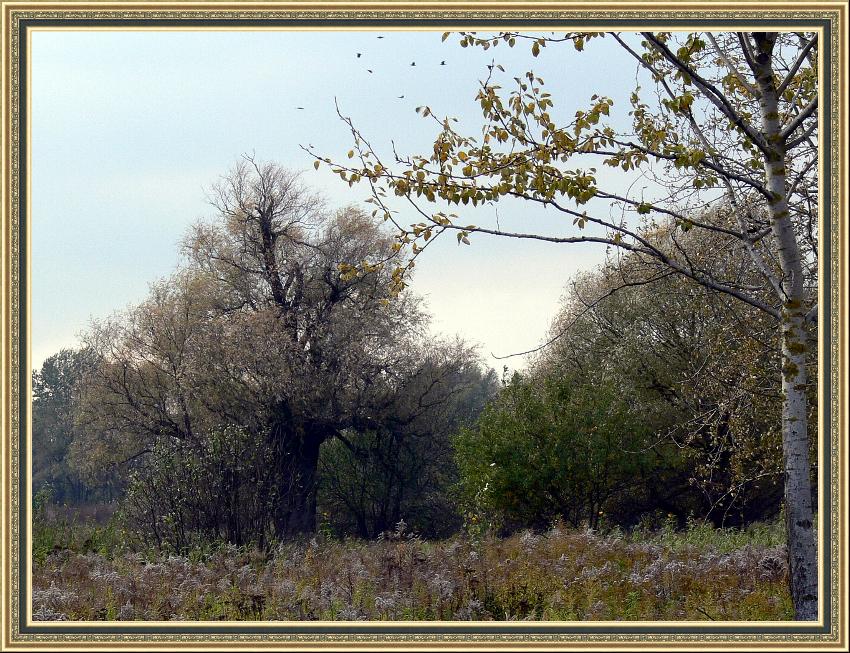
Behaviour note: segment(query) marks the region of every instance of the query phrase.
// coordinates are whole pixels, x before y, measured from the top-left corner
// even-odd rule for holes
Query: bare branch
[[[801,111],[780,133],[780,138],[785,142],[791,134],[808,118],[810,117],[817,108],[819,99],[816,95]]]
[[[754,55],[746,34],[742,32],[737,32],[736,34],[744,56],[745,60],[752,71],[755,72],[756,66]]]
[[[805,315],[805,321],[812,323],[817,324],[818,318],[818,314],[819,310],[818,308],[818,304],[815,304]]]
[[[482,233],[497,236],[565,244],[570,243],[591,242],[604,244],[621,249],[646,254],[658,260],[684,276],[692,279],[698,283],[712,289],[735,297],[779,320],[780,314],[777,309],[766,304],[760,300],[732,287],[726,283],[713,279],[695,270],[690,269],[658,250],[652,251],[614,238],[589,236],[571,237],[558,237],[520,232],[509,232],[481,227],[463,226],[449,224],[441,226],[443,230],[464,231],[468,233]]]
[[[562,329],[554,336],[550,338],[542,344],[534,348],[524,351],[501,356],[497,356],[491,352],[491,356],[498,360],[505,360],[514,357],[535,353],[544,349],[566,335],[570,328],[577,323],[579,319],[603,301],[614,294],[618,291],[628,287],[636,287],[650,284],[668,277],[675,273],[671,271],[667,272],[645,280],[634,282],[623,281],[622,285],[617,286],[607,291],[594,300],[588,303],[582,301],[585,308],[576,316],[572,319],[570,323]]]
[[[783,93],[791,82],[802,64],[805,60],[811,50],[817,43],[818,36],[816,33],[812,39],[807,42],[790,68],[786,76],[777,89],[777,95],[781,97]]]
[[[809,139],[818,126],[817,121],[813,121],[799,137],[787,142],[785,148],[787,153],[788,152]]]

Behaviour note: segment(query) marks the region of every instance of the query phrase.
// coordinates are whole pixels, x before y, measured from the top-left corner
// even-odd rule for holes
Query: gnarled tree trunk
[[[277,494],[276,504],[273,508],[275,533],[278,538],[285,539],[316,533],[316,509],[317,475],[320,445],[325,438],[321,434],[313,432],[290,419],[283,418],[272,430],[273,444],[276,455]]]

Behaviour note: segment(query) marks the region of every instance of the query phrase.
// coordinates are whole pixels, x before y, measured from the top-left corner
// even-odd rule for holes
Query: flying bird
[[[383,39],[385,37],[380,35],[376,37],[379,39]]]
[[[399,98],[397,99],[402,99],[406,96],[402,95],[397,97]]]
[[[359,58],[362,56],[362,53],[358,53],[360,52],[356,53],[356,57]]]
[[[298,106],[300,107],[296,107],[296,109],[300,110],[304,110],[304,107]]]
[[[415,61],[411,63],[410,66],[414,66],[416,65]]]
[[[447,63],[443,60],[444,61],[441,61],[440,65],[443,66],[447,65],[445,64]]]
[[[373,73],[373,70],[369,69],[367,69],[367,72],[371,74]]]

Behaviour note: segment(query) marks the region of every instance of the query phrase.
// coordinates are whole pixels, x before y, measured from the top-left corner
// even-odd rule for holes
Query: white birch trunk
[[[796,620],[816,620],[818,615],[818,584],[817,552],[814,534],[811,478],[811,466],[809,456],[806,358],[808,350],[805,328],[805,297],[801,252],[792,226],[788,209],[785,162],[785,147],[782,141],[778,99],[771,58],[775,35],[757,33],[756,74],[763,133],[769,150],[765,161],[767,187],[771,194],[770,209],[772,232],[778,244],[779,263],[782,275],[781,288],[783,305],[780,324],[781,333],[782,391],[783,404],[782,433],[785,480],[784,489],[791,593]]]

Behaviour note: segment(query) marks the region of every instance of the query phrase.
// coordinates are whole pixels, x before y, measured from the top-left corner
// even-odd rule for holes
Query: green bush
[[[603,522],[608,503],[640,484],[650,463],[647,449],[650,433],[613,384],[561,376],[531,383],[516,374],[496,401],[486,409],[475,427],[461,430],[455,439],[456,458],[461,477],[459,491],[468,526],[474,529],[484,524],[510,530],[529,527],[542,529],[559,517],[573,526],[587,525],[596,529]]]

